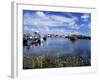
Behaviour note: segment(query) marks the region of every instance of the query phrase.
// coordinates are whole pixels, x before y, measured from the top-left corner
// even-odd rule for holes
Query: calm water
[[[24,47],[23,51],[25,56],[26,54],[28,56],[29,55],[33,56],[31,55],[51,55],[58,54],[56,55],[70,54],[77,55],[83,57],[88,57],[88,59],[91,55],[91,51],[90,48],[91,50],[90,40],[84,40],[80,39],[82,40],[77,40],[73,42],[71,40],[62,38],[56,38],[52,39],[48,39],[47,41],[41,43],[41,45],[36,45],[38,46],[33,45],[25,47]]]

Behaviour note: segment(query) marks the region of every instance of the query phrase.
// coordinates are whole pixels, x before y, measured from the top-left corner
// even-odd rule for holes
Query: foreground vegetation
[[[77,56],[68,55],[64,56],[66,55],[61,56],[53,55],[50,55],[46,56],[32,56],[28,57],[24,56],[23,59],[23,69],[30,69],[45,68],[49,68],[64,67],[70,67],[85,66],[90,66],[91,65],[90,61],[91,62],[89,58],[84,58]]]

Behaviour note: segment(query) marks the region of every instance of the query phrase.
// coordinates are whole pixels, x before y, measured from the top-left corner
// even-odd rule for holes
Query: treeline
[[[83,39],[89,39],[90,41],[91,37],[90,36],[80,35],[70,35],[72,36],[67,36],[64,38],[70,38],[68,39],[72,38]]]

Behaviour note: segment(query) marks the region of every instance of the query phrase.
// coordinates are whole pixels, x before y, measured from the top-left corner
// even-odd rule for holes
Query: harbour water
[[[83,39],[79,39],[75,41],[71,41],[70,39],[62,38],[51,38],[53,39],[49,38],[48,40],[44,42],[45,41],[41,42],[41,45],[32,45],[24,47],[23,51],[24,55],[30,56],[31,54],[31,56],[34,55],[55,55],[53,54],[62,55],[66,54],[77,55],[82,57],[86,57],[90,58],[91,54],[91,46],[90,48],[91,44],[91,41],[86,39],[87,40]]]

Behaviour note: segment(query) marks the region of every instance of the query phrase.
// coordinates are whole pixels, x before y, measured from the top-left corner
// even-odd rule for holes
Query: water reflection
[[[51,38],[53,39],[50,38],[48,39],[46,40],[48,41],[43,41],[39,44],[29,45],[24,47],[23,52],[24,50],[24,55],[35,55],[33,54],[38,55],[45,55],[52,54],[50,55],[54,54],[61,55],[66,54],[70,54],[77,55],[82,57],[86,57],[90,58],[90,40],[79,39],[77,40],[72,40],[64,38],[58,38],[60,39],[56,38]]]

